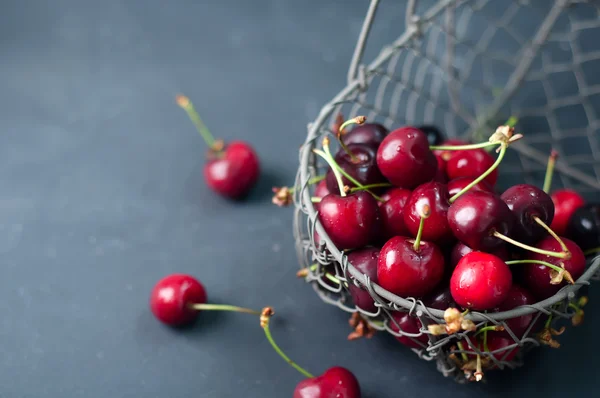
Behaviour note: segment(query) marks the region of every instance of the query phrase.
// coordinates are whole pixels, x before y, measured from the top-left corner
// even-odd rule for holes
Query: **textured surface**
[[[525,368],[491,378],[488,385],[459,386],[384,335],[369,341],[347,342],[346,314],[321,302],[309,286],[295,279],[297,264],[294,253],[290,209],[277,209],[270,204],[271,185],[292,184],[298,162],[297,151],[306,134],[305,125],[345,83],[345,73],[367,4],[356,1],[227,1],[219,2],[103,1],[58,0],[51,3],[4,1],[0,18],[0,119],[2,123],[0,154],[0,251],[2,262],[0,305],[0,380],[2,397],[287,397],[301,377],[271,350],[255,318],[239,314],[205,314],[194,328],[179,333],[160,326],[150,315],[147,303],[151,286],[166,273],[183,272],[194,274],[206,284],[210,300],[257,307],[274,305],[280,322],[273,322],[273,335],[290,356],[315,373],[338,363],[355,371],[369,397],[433,397],[526,396],[538,392],[547,397],[588,394],[599,386],[594,365],[585,359],[600,354],[590,343],[600,325],[593,315],[598,294],[592,289],[586,324],[561,336],[562,349],[534,352]],[[205,188],[201,175],[204,146],[183,112],[172,101],[179,91],[190,96],[215,134],[223,138],[242,137],[256,144],[266,170],[250,200],[240,205],[221,200]],[[367,58],[374,56],[372,49],[391,40],[402,30],[402,9],[387,7],[380,12]]]

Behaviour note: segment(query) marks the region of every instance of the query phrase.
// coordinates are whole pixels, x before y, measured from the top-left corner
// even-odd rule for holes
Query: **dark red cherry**
[[[491,254],[477,251],[466,254],[458,263],[455,268],[450,281],[450,288],[452,296],[456,303],[464,308],[480,311],[489,310],[499,305],[508,297],[512,284],[512,274],[507,264],[499,258]]]
[[[327,184],[326,180],[321,180],[317,185],[315,189],[314,196],[315,197],[322,198],[330,194],[331,193],[327,187]],[[319,207],[320,203],[318,202],[313,204],[314,207],[316,211],[319,211]]]
[[[465,141],[457,139],[449,139],[444,141],[439,145],[442,146],[457,146],[465,145],[469,144]],[[435,150],[433,151],[436,156],[440,156],[444,161],[446,161],[450,159],[450,157],[454,151],[446,150]]]
[[[438,243],[443,243],[452,239],[452,233],[448,224],[447,212],[450,205],[446,185],[438,182],[427,182],[414,189],[406,204],[404,212],[404,224],[412,236],[416,236],[419,228],[421,217],[424,207],[428,206],[430,210],[430,215],[424,222],[422,237],[423,240]]]
[[[371,247],[368,247],[350,252],[347,257],[349,263],[353,265],[357,270],[369,277],[372,282],[377,283],[377,271],[378,259],[380,252],[379,248]],[[362,287],[358,287],[353,283],[348,283],[350,293],[356,306],[366,311],[373,313],[377,311],[374,301],[368,291],[364,287],[364,279],[358,279]]]
[[[437,162],[438,166],[436,174],[433,180],[444,184],[448,182],[448,179],[446,173],[446,163],[442,158],[441,156],[437,155],[435,155]]]
[[[342,149],[339,150],[335,156],[335,160],[338,165],[342,169],[355,179],[362,185],[367,185],[387,182],[379,170],[376,163],[376,149],[370,146],[361,144],[351,144],[346,147],[353,155],[355,159],[352,159],[349,154]],[[332,170],[329,170],[326,175],[327,187],[331,193],[339,193],[339,185]],[[351,182],[346,177],[342,176],[342,183],[351,187],[356,186]],[[374,188],[373,192],[379,191]]]
[[[446,172],[450,180],[460,177],[470,177],[477,178],[490,168],[494,164],[495,160],[489,153],[482,149],[474,149],[470,150],[463,150],[453,151],[446,165]],[[489,186],[494,187],[496,183],[498,175],[498,169],[494,169],[484,180]]]
[[[389,131],[386,127],[378,123],[364,123],[364,124],[355,126],[348,132],[341,136],[345,145],[356,144],[363,144],[377,147],[383,140]]]
[[[406,333],[416,334],[420,332],[422,324],[416,316],[411,316],[405,312],[393,312],[391,316],[393,320],[390,319],[388,325],[392,331],[399,333],[399,329]],[[423,346],[427,347],[429,339],[427,334],[424,333],[417,337],[401,336],[394,336],[396,340],[406,346],[413,348],[420,349],[424,348]]]
[[[328,369],[321,375],[306,379],[298,383],[294,391],[293,398],[361,398],[361,391],[359,383],[357,379],[351,371],[345,368],[336,366]]]
[[[418,252],[414,248],[414,240],[406,237],[393,237],[382,247],[378,262],[377,272],[379,285],[390,292],[401,297],[421,297],[429,293],[438,286],[444,274],[444,257],[439,248],[432,243],[421,241]]]
[[[507,189],[500,197],[507,205],[515,217],[515,222],[511,231],[511,237],[519,242],[527,244],[533,244],[549,233],[535,221],[535,217],[539,218],[542,222],[549,226],[553,220],[554,214],[554,205],[550,196],[542,190],[530,184],[518,184]]]
[[[565,279],[561,284],[551,284],[551,268],[540,264],[520,264],[524,284],[540,301],[552,296],[568,283]],[[561,237],[562,240],[571,254],[571,258],[567,260],[551,256],[530,252],[528,258],[534,260],[540,260],[559,266],[562,262],[564,265],[564,269],[567,270],[575,281],[584,273],[586,264],[585,257],[582,250],[576,243],[569,239]],[[534,246],[543,250],[560,253],[562,249],[558,241],[551,236],[547,236]]]
[[[207,183],[210,188],[221,195],[233,199],[240,199],[247,195],[258,179],[260,172],[260,165],[258,156],[250,145],[241,141],[233,141],[225,146],[224,150],[212,156],[204,166],[204,176]]]
[[[445,286],[438,289],[423,299],[423,303],[428,307],[444,311],[448,308],[459,308],[452,297],[449,287]]]
[[[567,225],[566,234],[569,238],[578,244],[582,250],[586,251],[600,247],[600,204],[596,203],[591,203],[577,209],[572,215]]]
[[[469,247],[461,242],[457,242],[453,247],[450,254],[449,268],[454,269],[462,257],[469,253],[475,251]],[[490,252],[492,254],[498,257],[504,261],[508,261],[512,259],[511,256],[506,247],[506,245],[502,245]]]
[[[499,351],[490,355],[500,362],[509,362],[513,360],[519,351],[519,346],[509,349],[509,347],[515,344],[514,340],[498,332],[487,332],[487,352],[491,353],[497,351]],[[479,351],[486,352],[484,343],[483,342],[483,335],[479,335],[474,345],[475,345]],[[467,354],[469,359],[473,359],[476,357],[475,353],[471,354]],[[471,344],[466,350],[474,352]],[[498,367],[492,364],[490,369],[494,369]]]
[[[574,212],[585,204],[585,201],[581,195],[574,190],[566,189],[560,189],[551,194],[551,197],[555,207],[555,211],[554,218],[550,226],[553,231],[559,235],[565,235],[568,222]]]
[[[444,135],[436,126],[432,125],[423,125],[416,127],[425,133],[427,137],[429,144],[433,146],[436,145],[440,145],[444,140]]]
[[[475,177],[458,177],[448,182],[447,186],[449,197],[453,196],[459,192],[475,180]],[[494,192],[493,188],[488,185],[484,179],[470,188],[470,191],[480,190],[481,191]]]
[[[381,222],[377,202],[372,195],[364,191],[358,191],[343,197],[336,194],[331,194],[324,197],[321,201],[319,207],[319,219],[324,229],[336,247],[341,250],[359,248],[367,245],[378,237],[378,231],[380,230]]]
[[[410,189],[414,188],[423,183],[431,180],[435,177],[437,170],[437,161],[433,153],[429,148],[427,137],[422,131],[414,127],[403,127],[393,131],[384,138],[377,151],[377,164],[382,174],[395,186]]]
[[[411,191],[403,188],[392,188],[382,195],[383,202],[379,202],[381,219],[383,228],[383,237],[386,241],[395,236],[407,236],[409,233],[405,225],[403,216],[405,206],[411,194]]]
[[[173,274],[160,279],[151,291],[150,300],[150,308],[155,317],[161,322],[171,326],[181,326],[192,322],[198,314],[198,310],[192,309],[189,305],[196,304],[204,304],[207,300],[207,295],[204,286],[196,279],[190,275],[182,274]]]
[[[493,311],[498,312],[508,311],[523,306],[531,305],[536,303],[535,297],[527,290],[519,285],[513,284],[506,299]],[[530,314],[524,315],[518,317],[505,320],[507,326],[518,338],[522,338],[536,316],[534,312]],[[507,331],[500,332],[506,336],[510,336]]]
[[[480,250],[491,251],[503,245],[505,243],[500,239],[492,235],[496,231],[504,235],[509,235],[514,221],[512,213],[506,204],[496,195],[492,193],[484,191],[469,191],[462,195],[449,207],[448,214],[448,223],[452,232],[456,238],[474,250]]]

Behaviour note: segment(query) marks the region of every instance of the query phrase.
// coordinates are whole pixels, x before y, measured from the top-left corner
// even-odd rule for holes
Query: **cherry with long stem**
[[[366,116],[356,116],[356,117],[348,120],[342,123],[338,129],[336,136],[341,147],[348,155],[353,162],[358,162],[359,160],[349,149],[343,141],[342,136],[345,131],[345,127],[352,124],[363,125],[366,120]]]
[[[192,122],[210,150],[216,152],[220,152],[223,148],[223,142],[215,139],[198,114],[193,104],[189,98],[183,95],[176,95],[176,101],[179,106],[186,111],[188,116]]]
[[[250,309],[236,306],[232,305],[222,304],[195,303],[194,303],[189,303],[188,306],[190,309],[198,311],[226,311],[244,313],[255,315],[260,315],[260,312],[255,310]]]
[[[513,245],[532,252],[562,259],[566,259],[570,258],[570,253],[568,250],[559,252],[555,252],[541,249],[517,241],[507,236],[496,231],[491,234],[495,237]],[[560,239],[561,246],[565,248],[564,243]]]
[[[424,225],[425,220],[429,217],[431,213],[430,208],[428,205],[423,205],[420,216],[421,216],[418,231],[414,241],[413,248],[416,253],[420,252],[420,248]]]
[[[551,188],[552,180],[554,172],[555,165],[558,157],[558,153],[556,150],[552,150],[549,156],[545,176],[543,186],[543,192],[549,193]]]
[[[549,268],[558,273],[558,275],[562,275],[561,282],[563,278],[567,280],[567,283],[574,284],[574,280],[568,271],[558,266],[545,261],[540,260],[528,259],[518,260],[506,261],[506,265],[529,264],[536,264],[543,265]],[[557,282],[560,283],[560,281]]]

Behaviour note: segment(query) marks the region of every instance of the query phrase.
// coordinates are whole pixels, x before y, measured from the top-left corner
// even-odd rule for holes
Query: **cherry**
[[[240,140],[236,140],[227,144],[215,140],[196,112],[189,98],[178,94],[176,99],[179,106],[184,109],[209,147],[209,158],[204,167],[204,177],[208,186],[217,193],[231,199],[240,199],[246,196],[256,183],[260,173],[260,164],[258,156],[250,144]]]
[[[196,319],[198,312],[202,310],[216,310],[242,312],[253,314],[258,314],[258,312],[243,308],[228,305],[212,304],[206,304],[207,296],[205,288],[198,280],[191,276],[186,274],[173,274],[165,277],[158,281],[151,292],[150,299],[150,308],[155,317],[161,322],[168,325],[177,327],[186,325],[192,322]]]
[[[394,319],[389,321],[388,325],[392,331],[399,333],[401,329],[402,332],[414,334],[419,333],[422,327],[422,323],[416,316],[412,316],[405,312],[393,312],[390,316]],[[427,334],[423,333],[419,337],[399,336],[394,336],[396,340],[408,347],[418,349],[422,349],[423,347],[419,342],[427,347],[429,339]]]
[[[437,161],[434,155],[429,148],[427,137],[422,131],[414,127],[407,126],[395,130],[386,136],[378,148],[377,155],[377,164],[381,172],[394,186],[411,189],[423,183],[431,180],[435,177],[437,170]]]
[[[508,265],[498,257],[491,254],[477,251],[466,254],[461,258],[453,272],[450,282],[450,288],[452,296],[456,303],[462,307],[474,310],[482,311],[494,308],[500,304],[508,297],[512,284],[512,275]]]
[[[408,200],[411,195],[411,191],[403,188],[393,188],[385,192],[381,197],[385,202],[379,202],[380,214],[383,228],[382,235],[385,240],[387,240],[395,236],[407,236],[409,233],[404,222],[404,209]]]
[[[511,310],[521,306],[531,305],[536,303],[535,296],[527,290],[519,285],[513,284],[509,292],[507,298],[493,311],[498,312]],[[519,316],[518,317],[505,320],[507,326],[518,338],[522,338],[535,317],[535,313]],[[500,332],[501,333],[510,336],[507,331]]]
[[[437,162],[438,166],[436,174],[433,180],[441,183],[447,183],[448,179],[446,173],[446,163],[442,158],[441,156],[437,155],[435,155]]]
[[[362,144],[350,144],[344,149],[340,149],[334,159],[338,166],[357,181],[360,185],[369,185],[383,183],[385,179],[379,170],[376,163],[376,150],[370,146]],[[329,170],[326,175],[327,187],[331,193],[339,193],[339,189],[336,178],[332,170]],[[353,182],[343,175],[342,180],[343,185],[354,186]]]
[[[416,127],[425,133],[428,139],[429,145],[440,145],[444,140],[444,135],[436,126],[432,125],[423,125]]]
[[[522,267],[523,283],[540,301],[554,295],[567,283],[569,278],[557,284],[551,284],[552,272],[557,270],[540,263],[523,263]],[[584,254],[580,247],[573,241],[564,237],[560,237],[570,254],[570,258],[563,259],[543,254],[533,252],[529,253],[527,260],[520,260],[524,262],[528,260],[539,261],[553,265],[560,269],[561,263],[564,264],[564,268],[573,280],[577,280],[585,271],[586,262]],[[550,252],[561,252],[562,248],[560,242],[550,235],[537,243],[535,247]]]
[[[331,193],[328,188],[326,180],[321,180],[317,185],[315,189],[314,196],[321,199]],[[320,202],[316,202],[318,203],[314,203],[315,210],[319,212],[319,208]]]
[[[449,207],[448,214],[448,223],[455,237],[474,250],[484,250],[491,251],[505,244],[493,233],[497,232],[503,235],[509,234],[513,224],[513,215],[507,205],[496,195],[492,193],[484,191],[469,191],[462,195]]]
[[[576,210],[584,205],[585,201],[581,195],[574,190],[566,189],[558,190],[551,194],[551,197],[555,207],[555,211],[554,218],[550,226],[551,229],[555,231],[559,235],[565,235],[568,222],[571,217]]]
[[[505,202],[514,215],[516,221],[512,227],[511,236],[521,242],[528,244],[535,243],[548,233],[548,225],[552,222],[554,215],[554,205],[550,196],[542,190],[532,185],[526,184],[518,184],[509,188],[501,195],[501,199]]]
[[[509,350],[505,348],[515,344],[514,340],[509,337],[507,337],[500,332],[488,332],[486,338],[485,345],[481,334],[477,339],[477,340],[468,347],[465,351],[469,351],[474,352],[473,345],[481,352],[486,352],[500,362],[509,362],[513,360],[519,351],[519,347],[515,347]],[[495,365],[491,365],[491,370],[498,367]],[[474,353],[472,354],[466,354],[470,357],[477,355]],[[494,352],[499,350],[499,352]]]
[[[458,308],[458,305],[454,301],[451,294],[449,287],[445,286],[438,289],[433,293],[424,298],[423,302],[427,307],[436,309],[444,311],[448,308]]]
[[[448,224],[448,219],[447,215],[449,206],[449,198],[446,185],[438,182],[427,182],[414,189],[405,206],[403,214],[404,224],[413,237],[417,234],[423,213],[423,209],[426,205],[430,210],[430,215],[424,222],[422,238],[427,241],[439,243],[444,243],[448,241],[452,238],[452,233]]]
[[[380,250],[374,247],[368,247],[350,252],[347,256],[348,262],[354,266],[359,271],[369,277],[372,282],[377,283],[377,267]],[[361,287],[357,287],[353,282],[348,284],[349,291],[356,306],[368,312],[375,313],[377,308],[373,299],[369,293],[362,285],[364,280],[360,278]]]
[[[469,253],[475,251],[469,247],[461,242],[457,242],[453,247],[450,254],[449,268],[453,270],[456,266],[462,257]],[[505,245],[502,245],[490,252],[489,253],[494,255],[504,261],[510,261],[511,257]]]
[[[581,249],[586,251],[600,247],[600,204],[596,203],[591,203],[578,208],[571,216],[567,225],[566,234],[569,238],[576,242]]]
[[[432,243],[421,241],[421,233],[418,233],[415,240],[405,237],[393,237],[382,247],[378,262],[377,274],[379,285],[390,292],[402,297],[421,297],[431,292],[439,283],[442,279],[444,274],[444,257],[439,248]],[[428,216],[429,209],[425,207],[422,217],[423,220]],[[423,222],[419,230],[423,231]]]
[[[350,131],[342,134],[342,139],[345,145],[358,144],[368,145],[376,148],[381,143],[390,130],[378,123],[364,123],[364,124],[356,126]]]
[[[433,151],[435,155],[441,157],[441,159],[445,161],[449,160],[453,152],[453,151],[442,149],[435,149]],[[469,144],[465,141],[457,139],[449,139],[444,141],[439,145],[444,146],[457,146],[465,145]]]
[[[343,367],[336,366],[328,369],[321,375],[303,380],[295,387],[293,398],[361,398],[361,390],[357,379],[351,371]]]
[[[491,167],[495,162],[494,158],[482,148],[475,149],[455,151],[452,153],[447,161],[446,170],[447,175],[450,180],[460,177],[478,177]],[[494,187],[498,177],[498,172],[497,169],[491,172],[484,180],[489,186]]]
[[[475,177],[459,177],[449,181],[447,184],[448,195],[451,197],[455,195],[465,188],[468,185],[472,183],[475,179]],[[470,188],[471,191],[477,190],[490,192],[494,192],[492,187],[488,186],[490,185],[483,180],[480,181]]]

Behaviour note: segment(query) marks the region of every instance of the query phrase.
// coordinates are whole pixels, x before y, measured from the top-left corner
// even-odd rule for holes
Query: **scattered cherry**
[[[382,235],[386,241],[395,236],[407,236],[409,232],[404,223],[404,208],[411,194],[411,191],[403,188],[392,188],[385,192],[381,197],[384,201],[379,203],[380,213],[383,228]]]
[[[444,140],[444,135],[436,126],[432,125],[423,125],[416,127],[425,133],[428,139],[429,145],[440,145]]]
[[[353,265],[357,270],[369,277],[372,282],[377,283],[377,267],[380,250],[375,247],[368,247],[350,252],[347,257],[349,263]],[[362,279],[358,281],[361,283],[361,287],[357,287],[354,283],[348,283],[349,292],[353,299],[355,305],[360,308],[368,312],[375,313],[377,310],[375,303],[369,292],[362,285],[365,281]]]
[[[462,307],[475,310],[482,311],[491,309],[499,305],[508,297],[512,284],[512,275],[508,265],[498,257],[491,254],[477,251],[466,254],[458,263],[450,279],[450,288],[452,296],[456,303]]]
[[[574,190],[566,189],[558,190],[551,194],[551,197],[555,207],[555,214],[552,222],[550,228],[555,231],[559,235],[565,235],[568,222],[571,217],[576,210],[584,205],[585,201],[581,195]]]
[[[475,149],[454,151],[450,156],[446,164],[446,172],[450,180],[451,180],[461,177],[469,177],[476,178],[488,170],[495,162],[494,158],[482,148]],[[494,187],[498,177],[498,172],[497,169],[489,174],[484,180],[489,186]]]
[[[464,189],[468,185],[472,183],[475,179],[475,177],[459,177],[448,181],[447,186],[448,194],[450,198],[455,195]],[[479,190],[481,191],[494,192],[493,188],[489,186],[490,185],[483,180],[480,181],[470,188],[471,191]]]
[[[391,330],[397,333],[401,331],[407,333],[416,334],[420,332],[422,325],[421,321],[416,316],[412,316],[405,312],[393,312],[390,316],[394,319],[389,321],[388,325]],[[394,336],[395,339],[406,346],[417,349],[421,349],[424,347],[419,342],[427,347],[429,339],[427,334],[423,333],[419,337],[399,336]]]
[[[334,159],[337,165],[362,185],[367,185],[383,183],[385,179],[377,167],[376,158],[376,149],[370,146],[362,144],[348,144],[346,150],[342,149],[339,150]],[[331,193],[339,193],[339,189],[336,177],[331,169],[326,174],[327,187]],[[354,184],[344,176],[342,176],[342,185],[354,186]]]
[[[403,216],[404,224],[412,236],[416,236],[420,225],[424,207],[428,206],[430,213],[429,217],[424,222],[422,235],[422,239],[428,241],[438,243],[445,243],[453,238],[448,221],[449,198],[446,185],[438,182],[428,182],[419,186],[414,189],[404,208]]]
[[[525,288],[515,284],[513,284],[509,292],[507,298],[493,311],[498,312],[511,310],[521,306],[531,305],[536,303],[535,297]],[[523,337],[536,316],[535,313],[532,313],[505,320],[507,327],[519,338]],[[510,336],[507,331],[500,332],[501,333]]]
[[[566,236],[578,244],[582,250],[587,251],[600,247],[600,204],[596,203],[589,203],[577,209],[570,218],[566,230]]]
[[[309,378],[302,381],[295,387],[293,398],[361,398],[361,393],[360,386],[357,379],[351,371],[343,367],[336,366],[328,369],[321,375]]]
[[[240,199],[246,196],[256,183],[260,173],[260,164],[258,156],[250,144],[239,140],[233,141],[227,144],[215,140],[198,115],[188,97],[179,94],[176,99],[179,106],[184,109],[209,147],[209,158],[204,167],[204,177],[208,186],[214,191],[223,196],[232,199]]]
[[[437,170],[437,161],[433,153],[429,148],[427,137],[422,131],[414,127],[403,127],[393,131],[384,138],[377,151],[377,164],[382,174],[394,185],[402,188],[411,189],[423,183],[431,180],[435,177]]]

